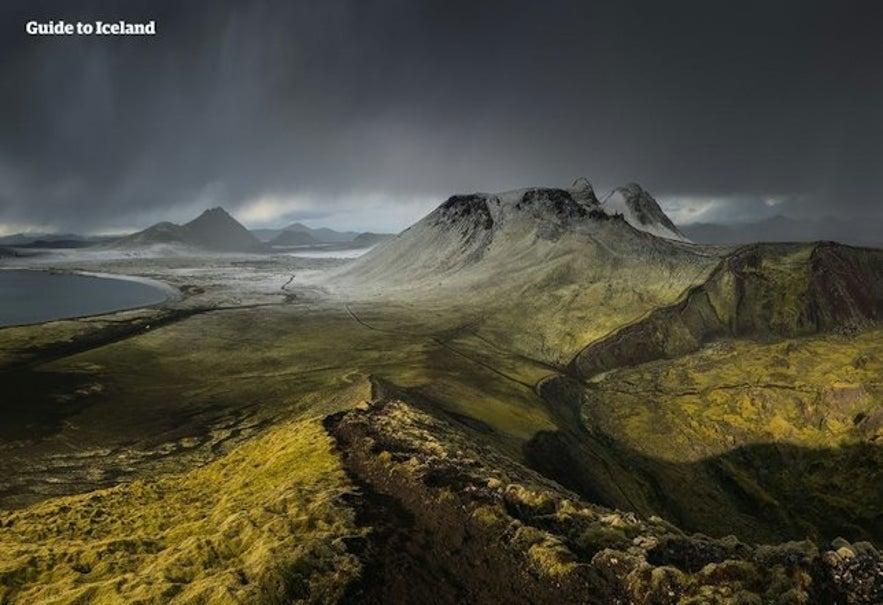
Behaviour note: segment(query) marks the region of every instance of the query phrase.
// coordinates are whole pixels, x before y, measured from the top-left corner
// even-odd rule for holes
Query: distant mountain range
[[[12,248],[48,249],[88,247],[98,245],[113,248],[140,248],[160,246],[177,246],[223,252],[265,252],[277,247],[330,246],[348,248],[367,248],[396,236],[392,234],[370,232],[338,231],[327,228],[311,228],[298,222],[279,229],[246,229],[222,208],[212,208],[183,226],[165,221],[125,237],[87,236],[70,233],[21,233],[0,237],[0,247],[6,248],[6,256],[13,254]],[[668,218],[653,198],[637,184],[631,184],[615,189],[600,202],[586,179],[578,179],[567,192],[584,208],[597,210],[609,215],[621,215],[632,227],[666,239],[704,244],[745,244],[757,242],[797,242],[826,240],[861,246],[883,246],[883,219],[849,220],[829,216],[813,220],[788,218],[781,215],[751,223],[739,224],[699,223],[676,225]]]
[[[40,232],[32,232],[30,233],[21,233],[5,236],[0,236],[0,245],[5,246],[27,248],[77,248],[90,246],[115,239],[107,236],[86,236],[70,233],[59,234]]]
[[[693,242],[707,244],[744,244],[758,242],[814,241],[827,240],[862,246],[883,246],[883,221],[877,219],[855,220],[848,221],[832,216],[811,220],[793,219],[779,215],[765,220],[744,224],[730,225],[707,223],[698,223],[679,226],[680,230]]]
[[[295,231],[282,231],[267,243],[274,246],[301,246],[318,245],[320,241],[307,232]]]
[[[255,229],[250,231],[260,240],[274,246],[297,246],[331,244],[352,244],[358,247],[374,245],[380,241],[391,238],[392,234],[346,231],[342,232],[327,228],[312,228],[297,222],[280,229]]]
[[[334,246],[340,248],[366,248],[393,237],[393,234],[367,232],[339,231],[328,228],[311,228],[297,222],[280,229],[257,229],[249,231],[221,207],[207,210],[194,220],[182,225],[169,222],[160,222],[140,231],[123,237],[101,236],[84,236],[70,233],[58,234],[39,232],[0,236],[0,247],[8,248],[3,256],[14,255],[14,248],[50,249],[67,248],[81,248],[98,245],[111,249],[132,248],[140,249],[153,247],[188,248],[222,252],[268,252],[274,247]]]

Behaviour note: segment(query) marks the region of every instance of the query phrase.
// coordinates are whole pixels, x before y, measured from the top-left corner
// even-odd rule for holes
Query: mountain
[[[64,248],[83,247],[106,241],[110,238],[105,237],[87,236],[71,233],[61,233],[32,232],[30,233],[21,233],[0,237],[0,245],[24,247],[47,248]]]
[[[159,246],[180,246],[218,252],[260,252],[266,250],[266,245],[260,241],[223,209],[218,207],[205,211],[197,218],[183,225],[166,222],[158,223],[144,230],[117,240],[110,246],[116,248],[139,248]]]
[[[109,241],[113,238],[102,240],[93,240],[81,238],[59,239],[44,239],[40,238],[22,245],[21,243],[20,247],[41,249],[64,249],[83,248],[93,246],[103,241]]]
[[[315,245],[321,243],[314,237],[307,232],[297,231],[283,231],[269,241],[269,244],[275,246],[300,246]]]
[[[641,230],[663,238],[681,241],[689,241],[687,237],[680,231],[662,210],[654,198],[635,183],[630,184],[614,189],[607,197],[602,204],[605,212],[622,214],[626,221],[634,227]]]
[[[362,282],[382,278],[387,282],[414,285],[423,279],[438,280],[447,276],[460,282],[474,278],[490,267],[498,275],[512,272],[517,266],[528,272],[547,266],[539,257],[554,245],[560,256],[566,250],[585,257],[600,247],[602,254],[630,255],[636,249],[645,254],[657,251],[657,257],[670,252],[676,256],[683,253],[682,243],[685,239],[652,198],[637,185],[630,185],[615,191],[606,204],[599,203],[587,179],[578,179],[570,189],[546,188],[529,188],[494,194],[480,193],[452,196],[423,219],[353,263],[345,272],[348,277]]]
[[[455,195],[403,233],[329,276],[323,286],[348,300],[349,310],[374,329],[400,329],[380,312],[406,300],[422,331],[432,320],[449,322],[436,338],[439,345],[538,393],[554,422],[554,430],[537,432],[520,448],[531,466],[590,501],[650,518],[655,514],[691,531],[717,536],[736,535],[754,543],[792,540],[806,535],[821,543],[843,535],[852,540],[883,541],[883,526],[876,522],[881,492],[866,470],[883,464],[883,413],[876,401],[880,366],[872,365],[883,322],[883,250],[822,243],[754,244],[736,250],[690,244],[638,230],[613,207],[625,208],[635,222],[671,231],[668,220],[636,185],[617,190],[622,200],[596,205],[585,182],[568,190],[535,188],[504,193]],[[492,424],[505,415],[487,411],[490,388],[477,395],[463,395],[455,409]],[[501,360],[491,349],[544,365],[531,381],[511,358]],[[801,502],[822,502],[825,493],[841,494],[845,501],[802,507]],[[419,388],[442,399],[449,386]],[[437,352],[426,362],[444,368]],[[482,402],[471,406],[462,402],[471,396]]]
[[[299,223],[293,223],[281,229],[256,229],[251,231],[257,238],[272,245],[286,246],[303,245],[321,245],[334,244],[338,247],[345,247],[362,248],[371,246],[395,236],[391,234],[366,232],[362,233],[350,231],[341,232],[328,228],[311,228]]]
[[[0,245],[16,246],[27,243],[34,240],[27,235],[22,233],[17,233],[19,234],[14,234],[0,237]]]
[[[263,244],[222,208],[217,207],[205,211],[198,217],[182,226],[186,236],[186,240],[199,247],[212,250],[249,251],[264,250]]]
[[[358,235],[352,240],[352,244],[356,247],[368,247],[373,246],[381,242],[396,237],[392,234],[367,232],[363,232]]]
[[[294,223],[282,229],[283,231],[292,232],[304,233],[308,234],[318,241],[324,243],[340,243],[352,241],[358,234],[357,232],[347,231],[341,232],[328,228],[321,227],[319,228],[311,228],[300,223]]]
[[[678,240],[659,237],[631,225],[621,213],[608,213],[596,199],[589,183],[581,178],[568,189],[536,187],[505,192],[455,195],[399,235],[380,243],[364,255],[345,266],[314,278],[329,292],[345,298],[376,301],[385,305],[405,300],[452,306],[462,317],[474,315],[499,340],[524,355],[560,364],[578,352],[580,344],[605,334],[619,321],[631,321],[666,300],[666,304],[706,273],[719,260],[716,254]]]
[[[764,220],[745,224],[732,224],[698,223],[680,226],[680,230],[696,243],[715,244],[743,244],[757,242],[796,241],[816,241],[823,240],[834,241],[854,245],[883,246],[883,220],[869,218],[849,221],[833,216],[828,216],[816,219],[796,219],[779,215]]]
[[[360,233],[349,231],[341,232],[328,228],[311,228],[298,222],[289,225],[281,229],[258,229],[252,230],[253,234],[262,241],[269,242],[286,232],[306,234],[313,238],[314,243],[344,243],[351,242]]]

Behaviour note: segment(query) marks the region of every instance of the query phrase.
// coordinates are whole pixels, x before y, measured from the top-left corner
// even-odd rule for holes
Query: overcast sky
[[[47,2],[5,0],[0,11],[0,234],[31,228],[101,232],[143,227],[158,220],[186,221],[208,206],[222,205],[250,227],[274,226],[297,220],[340,228],[399,230],[455,192],[501,190],[534,185],[566,185],[579,176],[588,176],[599,193],[634,180],[661,201],[676,221],[744,221],[769,215],[879,217],[883,214],[883,7],[872,1],[661,2],[386,0],[243,2],[204,1]],[[155,37],[28,36],[27,21],[157,21]]]

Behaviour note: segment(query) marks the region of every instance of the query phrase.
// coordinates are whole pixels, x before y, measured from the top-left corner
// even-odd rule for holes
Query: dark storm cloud
[[[678,207],[717,200],[718,208],[771,208],[793,214],[877,214],[883,152],[883,43],[877,33],[879,11],[872,2],[495,2],[352,0],[333,2],[111,2],[3,3],[0,45],[0,224],[47,224],[66,229],[106,228],[190,215],[207,205],[223,204],[254,224],[287,216],[315,216],[341,223],[348,212],[376,227],[413,219],[448,192],[566,183],[584,173],[602,190],[634,179]],[[144,38],[27,36],[23,26],[30,20],[156,20],[158,35]]]

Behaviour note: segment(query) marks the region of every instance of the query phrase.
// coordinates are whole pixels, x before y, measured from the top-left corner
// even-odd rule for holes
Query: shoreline
[[[136,275],[130,275],[74,269],[65,269],[42,267],[0,267],[0,271],[28,271],[52,274],[77,275],[92,278],[132,282],[151,287],[163,293],[164,297],[161,301],[148,304],[121,307],[112,310],[44,319],[45,320],[20,323],[0,324],[0,330],[42,325],[53,322],[64,321],[73,321],[113,315],[119,313],[141,310],[162,310],[170,304],[183,300],[185,296],[182,291],[169,283],[154,279]]]

